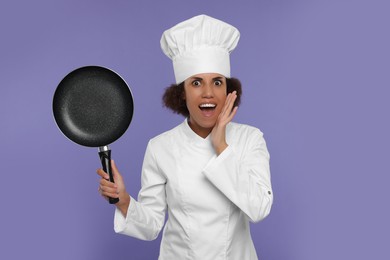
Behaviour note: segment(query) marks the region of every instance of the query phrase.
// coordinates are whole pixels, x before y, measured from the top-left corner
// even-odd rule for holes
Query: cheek
[[[226,99],[227,95],[227,88],[226,83],[225,85],[220,87],[216,89],[216,93],[218,96],[218,97]]]
[[[195,102],[194,101],[193,96],[189,95],[190,94],[185,94],[184,97],[185,102],[187,107],[187,109],[191,111],[195,106]]]
[[[223,103],[225,103],[225,101],[227,97],[227,93],[226,89],[222,89],[222,90],[218,92],[218,96],[219,100]]]
[[[188,90],[186,89],[183,94],[183,97],[186,102],[187,106],[191,106],[191,104],[193,104],[195,102],[197,94],[196,92],[192,90]]]

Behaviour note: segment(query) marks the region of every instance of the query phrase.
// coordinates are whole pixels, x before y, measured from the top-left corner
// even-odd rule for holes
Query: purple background
[[[131,196],[137,196],[140,186],[140,170],[147,141],[152,137],[181,123],[183,119],[162,108],[161,98],[164,88],[174,81],[171,61],[160,51],[159,40],[164,30],[183,20],[202,13],[227,21],[240,29],[242,36],[238,47],[232,54],[232,75],[241,79],[244,87],[243,103],[234,121],[258,126],[264,133],[271,155],[272,180],[276,199],[271,214],[265,221],[251,226],[253,238],[261,260],[389,259],[389,168],[389,83],[390,68],[389,5],[386,0],[348,1],[337,0],[309,1],[276,0],[258,1],[170,1],[38,0],[34,1],[2,0],[0,6],[0,94],[1,172],[0,259],[157,259],[160,238],[150,243],[115,234],[113,230],[113,208],[100,197],[97,191],[98,176],[94,172],[100,166],[96,149],[81,147],[67,140],[58,130],[52,116],[52,96],[59,81],[70,71],[83,65],[102,65],[115,70],[127,80],[134,95],[136,108],[132,124],[124,136],[112,145],[113,156],[125,178]]]

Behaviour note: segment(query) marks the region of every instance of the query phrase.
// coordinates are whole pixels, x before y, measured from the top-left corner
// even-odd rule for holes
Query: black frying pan
[[[85,66],[77,69],[69,73],[59,84],[55,92],[53,99],[53,111],[55,120],[58,126],[65,136],[74,142],[81,145],[91,147],[99,147],[99,156],[103,166],[103,170],[109,174],[111,182],[114,182],[111,169],[111,151],[108,146],[124,134],[130,124],[132,119],[134,106],[132,94],[127,84],[118,74],[111,70],[100,66]],[[117,203],[120,199],[108,198],[111,204]]]

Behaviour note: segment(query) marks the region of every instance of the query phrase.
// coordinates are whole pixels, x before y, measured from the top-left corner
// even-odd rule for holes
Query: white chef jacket
[[[210,136],[204,139],[196,134],[189,126],[186,119],[182,124],[150,140],[146,151],[142,171],[141,183],[142,187],[138,196],[138,200],[131,198],[126,217],[116,208],[114,220],[114,228],[115,232],[146,240],[152,240],[156,238],[164,225],[166,209],[168,216],[164,229],[161,243],[159,260],[254,260],[258,258],[251,238],[249,222],[257,222],[265,218],[269,214],[273,200],[269,166],[269,155],[263,135],[259,129],[246,125],[231,122],[227,125],[226,132],[227,147],[218,157],[213,148]]]

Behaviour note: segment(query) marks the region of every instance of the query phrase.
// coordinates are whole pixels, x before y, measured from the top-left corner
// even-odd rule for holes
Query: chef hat
[[[205,15],[199,15],[182,22],[167,30],[163,34],[160,42],[163,52],[173,61],[173,65],[176,82],[178,84],[182,82],[191,76],[202,73],[217,73],[230,78],[230,62],[229,55],[237,45],[240,35],[239,31],[234,27],[224,22]]]

